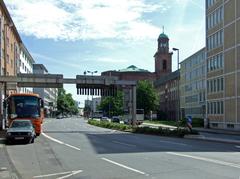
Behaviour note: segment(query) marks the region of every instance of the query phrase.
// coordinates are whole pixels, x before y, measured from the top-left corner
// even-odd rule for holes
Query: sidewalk
[[[0,178],[3,179],[17,179],[21,178],[17,172],[15,168],[12,164],[10,160],[7,152],[6,147],[4,143],[5,143],[5,131],[0,130],[0,162]]]
[[[198,131],[200,135],[198,136],[191,135],[187,136],[184,137],[187,138],[203,140],[210,141],[221,142],[235,144],[240,145],[240,131],[234,131],[219,129],[213,129],[197,128],[193,128]]]
[[[234,131],[219,129],[213,129],[197,128],[193,128],[193,129],[198,131],[199,133],[199,135],[186,135],[184,138],[209,141],[220,142],[235,144],[240,145],[240,131]],[[144,123],[140,126],[147,126],[155,128],[159,127],[166,128],[175,129],[178,127],[172,126],[167,125],[159,124]]]
[[[202,128],[193,128],[196,130],[200,132],[204,132],[216,134],[220,134],[235,135],[239,135],[240,137],[240,131],[226,130],[220,129],[216,129]]]

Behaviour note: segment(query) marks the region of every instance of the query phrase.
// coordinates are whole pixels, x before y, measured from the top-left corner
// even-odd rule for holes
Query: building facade
[[[33,88],[33,92],[40,95],[39,96],[44,100],[45,115],[51,117],[56,112],[57,108],[57,96],[58,90],[55,88]],[[48,70],[46,68],[43,64],[33,64],[33,73],[36,74],[48,74]]]
[[[154,86],[156,89],[158,93],[159,99],[160,97],[159,105],[158,114],[157,118],[163,120],[177,120],[179,113],[180,115],[179,106],[179,86],[180,72],[178,69],[177,71],[170,73],[159,79],[154,82]]]
[[[219,128],[240,130],[240,0],[206,0],[206,40],[207,62],[207,78],[206,76],[207,84],[207,116],[211,128]]]
[[[17,73],[17,62],[19,59],[19,46],[22,42],[22,41],[19,35],[10,15],[6,6],[3,1],[4,0],[0,0],[0,75],[7,76],[15,76]],[[4,128],[3,113],[3,99],[9,95],[11,93],[16,92],[13,90],[8,90],[3,86],[5,85],[0,83],[0,119],[1,127]]]
[[[190,116],[193,118],[200,118],[204,119],[205,117],[205,112],[206,104],[205,106],[206,99],[205,94],[206,96],[206,57],[205,48],[203,48],[197,52],[184,60],[179,64],[181,65],[180,72],[180,108],[182,117]]]
[[[31,55],[28,51],[24,45],[25,44],[21,44],[20,47],[20,58],[17,64],[17,73],[32,74],[33,72],[33,65],[35,62]],[[33,92],[33,88],[20,88],[18,89],[20,93],[31,93]]]

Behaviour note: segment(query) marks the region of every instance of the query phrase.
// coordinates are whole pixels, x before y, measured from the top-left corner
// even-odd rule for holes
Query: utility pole
[[[178,97],[177,102],[177,121],[180,121],[180,83],[179,85],[180,81],[180,75],[179,78],[177,82],[177,95],[178,93],[177,99]],[[179,72],[179,49],[177,48],[173,48],[173,51],[177,51],[177,69]]]

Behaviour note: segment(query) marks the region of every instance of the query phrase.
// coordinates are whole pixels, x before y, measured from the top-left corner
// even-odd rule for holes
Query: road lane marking
[[[82,170],[79,170],[75,171],[69,171],[65,172],[55,173],[43,175],[33,176],[33,178],[44,178],[54,176],[67,174],[68,175],[57,178],[58,179],[65,179],[63,177],[67,178],[68,177],[73,176],[71,175],[75,175],[81,172],[82,172]]]
[[[114,143],[123,145],[132,147],[136,147],[136,145],[132,144],[125,143],[117,141],[111,141]]]
[[[240,165],[228,162],[218,160],[205,158],[203,157],[195,156],[184,154],[172,152],[165,152],[168,154],[182,157],[191,158],[197,160],[205,161],[208,162],[217,164],[227,166],[236,168],[240,169]]]
[[[127,166],[116,162],[108,159],[106,158],[100,158],[103,160],[116,165],[121,167],[135,172],[140,174],[148,176],[148,174],[145,174],[147,173],[141,171]]]
[[[240,148],[240,146],[235,146],[236,148]]]
[[[80,149],[76,147],[69,144],[64,143],[64,145],[65,145],[71,148],[78,150],[80,150]]]
[[[56,179],[62,179],[69,178],[69,177],[77,174],[82,172],[82,170],[77,170],[79,171],[72,171],[72,173],[65,176],[59,177]]]
[[[77,147],[71,145],[63,142],[59,140],[47,135],[48,134],[42,133],[42,135],[51,140],[62,145],[65,145],[66,146],[74,149],[80,151],[81,149]]]
[[[188,146],[190,146],[188,144],[178,143],[178,142],[164,141],[157,141],[160,143],[165,143],[177,145]]]

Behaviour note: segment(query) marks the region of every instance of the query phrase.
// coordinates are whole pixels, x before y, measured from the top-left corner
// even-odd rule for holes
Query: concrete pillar
[[[0,83],[0,129],[3,130],[5,126],[3,115],[3,85],[4,84]]]
[[[132,101],[132,114],[133,126],[136,126],[136,121],[137,123],[136,118],[136,86],[132,86],[132,91],[131,89],[132,93],[132,99],[131,97]]]

